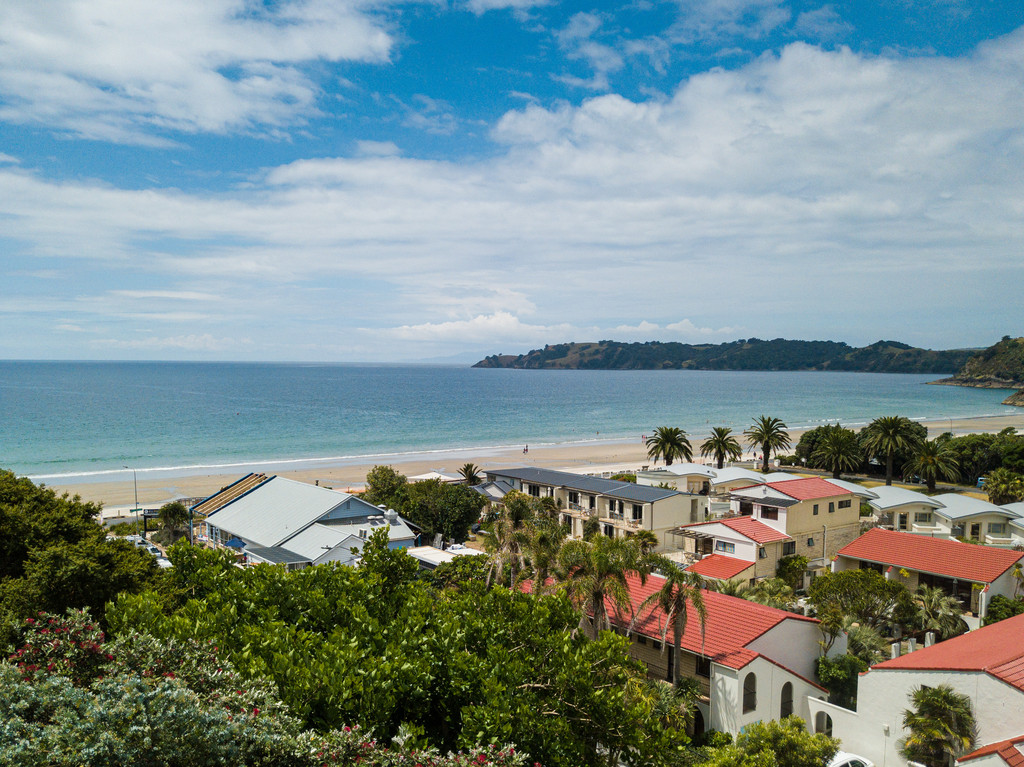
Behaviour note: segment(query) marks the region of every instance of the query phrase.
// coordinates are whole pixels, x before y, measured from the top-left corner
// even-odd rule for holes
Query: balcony
[[[630,517],[625,517],[622,512],[606,512],[606,516],[602,516],[599,520],[603,523],[610,524],[615,527],[632,531],[642,529],[642,520],[634,520]]]
[[[568,503],[566,509],[561,513],[565,513],[575,518],[584,520],[597,517],[597,509],[584,508],[578,504],[572,503]]]
[[[1008,532],[1003,534],[986,534],[984,537],[984,544],[999,547],[1011,547],[1015,542]]]

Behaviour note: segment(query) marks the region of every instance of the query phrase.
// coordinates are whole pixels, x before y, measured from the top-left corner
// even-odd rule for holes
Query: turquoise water
[[[208,470],[250,463],[326,459],[337,461],[457,448],[555,444],[600,440],[632,440],[660,425],[675,425],[699,435],[720,424],[740,431],[761,413],[782,418],[793,429],[832,421],[860,425],[880,415],[898,414],[917,419],[953,418],[1021,412],[1001,404],[1005,391],[923,385],[938,376],[832,373],[691,371],[525,371],[436,366],[172,363],[0,362],[0,467],[40,479],[100,477],[129,465],[139,469]]]

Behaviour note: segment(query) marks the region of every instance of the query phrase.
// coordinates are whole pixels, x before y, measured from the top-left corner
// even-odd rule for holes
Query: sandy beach
[[[240,466],[236,470],[214,473],[161,472],[159,476],[148,476],[146,471],[140,469],[138,479],[138,501],[141,508],[155,508],[170,500],[207,497],[250,471],[259,471],[335,488],[360,487],[369,469],[378,464],[390,464],[409,477],[433,470],[454,474],[467,462],[475,463],[481,470],[522,465],[544,468],[554,468],[586,473],[639,468],[651,464],[638,434],[635,442],[613,442],[603,441],[546,447],[532,447],[524,454],[521,447],[471,450],[464,449],[397,456],[368,457],[356,463],[335,466],[327,462],[313,466],[287,462]],[[105,516],[117,517],[123,509],[134,507],[135,486],[131,472],[125,471],[109,481],[51,480],[45,483],[58,491],[78,495],[84,500],[104,504]],[[1010,426],[1024,432],[1024,411],[1019,415],[994,416],[925,422],[930,438],[949,430],[958,435],[979,432],[997,432]],[[696,452],[704,435],[690,434]],[[790,430],[794,445],[803,431]]]

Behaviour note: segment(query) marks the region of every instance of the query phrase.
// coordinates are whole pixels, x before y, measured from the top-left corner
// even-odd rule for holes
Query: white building
[[[1024,618],[1024,614],[875,665],[859,678],[856,710],[852,711],[811,696],[808,701],[817,731],[828,731],[841,740],[844,748],[866,757],[879,767],[893,767],[907,764],[898,754],[900,742],[907,734],[902,725],[903,712],[911,707],[910,695],[917,687],[947,685],[970,698],[978,729],[978,750],[959,759],[959,764],[981,767],[1022,764],[1024,757],[1014,756],[1015,744],[1024,740]]]
[[[1009,547],[1013,543],[1009,522],[1018,517],[1016,513],[1004,507],[997,506],[985,500],[965,495],[950,493],[933,497],[943,505],[935,511],[936,526],[940,529],[938,534],[953,538],[968,538],[988,545]]]
[[[935,511],[943,507],[942,501],[924,494],[901,487],[889,486],[871,488],[876,497],[872,499],[867,499],[867,503],[872,507],[887,524],[891,524],[894,530],[930,535],[936,532]]]

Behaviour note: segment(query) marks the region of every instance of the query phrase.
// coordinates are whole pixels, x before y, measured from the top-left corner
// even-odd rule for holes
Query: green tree
[[[937,440],[926,441],[920,443],[911,460],[903,468],[905,474],[916,475],[926,482],[928,493],[934,493],[937,480],[943,478],[955,482],[960,476],[959,467],[953,450],[948,444]]]
[[[797,601],[793,590],[782,578],[776,577],[761,580],[755,583],[746,597],[749,600],[778,609],[789,609]]]
[[[630,539],[598,536],[592,542],[569,540],[563,545],[559,555],[560,579],[569,597],[582,613],[580,627],[595,639],[601,630],[611,628],[611,620],[607,612],[610,607],[620,618],[627,611],[632,619],[632,606],[627,580],[629,574],[636,573],[645,581],[648,569],[639,553],[638,547]]]
[[[985,626],[1024,613],[1024,602],[1020,599],[1011,599],[1000,595],[996,595],[990,600],[984,621]]]
[[[1024,499],[1024,476],[1002,468],[998,468],[991,471],[985,478],[984,489],[988,495],[990,502],[996,505],[1004,505]]]
[[[544,593],[549,587],[548,581],[556,569],[560,550],[565,541],[565,530],[558,521],[549,517],[538,517],[525,527],[525,551],[534,594]]]
[[[362,497],[368,502],[375,505],[384,505],[389,508],[400,509],[404,506],[405,498],[405,492],[409,485],[406,477],[389,466],[381,465],[376,465],[367,473],[366,482],[366,489]]]
[[[466,485],[473,486],[480,484],[482,480],[479,467],[472,463],[466,463],[460,468],[459,473]]]
[[[177,539],[177,533],[186,529],[189,523],[190,517],[189,511],[181,501],[175,501],[163,505],[158,512],[159,518],[165,529],[169,531],[171,540],[170,543]]]
[[[724,595],[740,598],[747,599],[750,594],[751,588],[748,583],[739,578],[731,580],[709,580],[705,582],[707,587]]]
[[[786,424],[781,419],[760,415],[744,433],[750,445],[760,445],[762,452],[762,472],[769,473],[769,466],[770,454],[789,448],[791,444],[790,436],[786,430]]]
[[[776,576],[784,582],[791,590],[795,590],[801,587],[808,562],[807,558],[801,555],[788,555],[779,559],[776,569]]]
[[[912,707],[903,712],[903,726],[909,733],[901,743],[900,754],[904,759],[921,763],[929,767],[946,767],[973,747],[976,740],[976,725],[969,696],[957,692],[949,685],[942,684],[932,688],[926,687],[916,688],[910,695]]]
[[[843,616],[849,616],[862,623],[876,628],[888,622],[900,625],[907,625],[913,621],[914,610],[910,594],[906,587],[894,580],[887,580],[877,571],[866,569],[854,569],[831,573],[827,572],[815,578],[808,588],[808,599],[819,614],[831,609],[838,610]]]
[[[747,725],[737,737],[735,745],[721,747],[711,750],[709,759],[705,764],[709,767],[808,767],[828,764],[838,751],[839,741],[821,734],[807,733],[805,722],[794,714],[780,721],[758,722]]]
[[[646,439],[648,457],[655,461],[662,458],[667,466],[671,465],[675,460],[692,461],[692,448],[685,431],[677,427],[662,426],[655,428],[654,434]]]
[[[633,621],[630,625],[630,631],[636,618],[643,614],[646,608],[655,606],[661,610],[665,618],[661,633],[662,652],[665,651],[667,635],[671,627],[675,662],[673,666],[672,684],[679,684],[679,670],[681,655],[681,645],[691,608],[700,621],[701,633],[703,638],[707,615],[702,593],[703,579],[698,575],[686,570],[673,561],[659,556],[652,564],[664,578],[660,588],[644,600],[639,607]]]
[[[848,619],[846,623],[847,653],[860,659],[870,666],[884,659],[889,648],[889,644],[876,628],[866,625],[862,625]]]
[[[886,469],[886,485],[890,486],[892,482],[895,456],[899,453],[914,451],[921,442],[920,431],[913,422],[903,416],[885,416],[874,419],[864,430],[864,446],[875,457],[884,457]]]
[[[869,666],[862,658],[849,654],[844,654],[833,657],[820,656],[816,661],[815,666],[816,674],[821,685],[829,690],[829,702],[852,710],[856,710],[856,703],[859,675],[867,670]]]
[[[852,430],[842,427],[838,425],[821,427],[822,431],[809,458],[809,464],[814,467],[825,469],[832,472],[833,478],[839,479],[842,472],[853,472],[862,466],[864,458],[862,450],[856,434]]]
[[[657,536],[653,531],[640,529],[630,536],[633,541],[638,547],[641,555],[646,556],[652,554],[659,544]]]
[[[742,449],[737,439],[731,435],[731,429],[727,427],[713,427],[711,436],[702,445],[700,451],[702,456],[714,456],[719,469],[723,468],[726,459],[737,460],[742,454]]]
[[[405,502],[400,509],[403,516],[422,529],[428,539],[439,533],[446,540],[465,541],[473,524],[479,520],[482,511],[487,502],[485,497],[465,485],[439,482],[439,480],[428,480],[409,484],[405,490]]]
[[[963,609],[959,601],[939,587],[921,584],[917,590],[914,599],[917,615],[917,626],[923,632],[933,631],[942,640],[962,633],[968,629],[962,617]]]
[[[508,587],[513,587],[525,563],[525,550],[529,543],[529,533],[525,526],[525,520],[519,520],[507,505],[493,523],[490,533],[485,540],[485,547],[490,555],[490,564],[486,583],[505,583],[504,576],[508,575]]]

